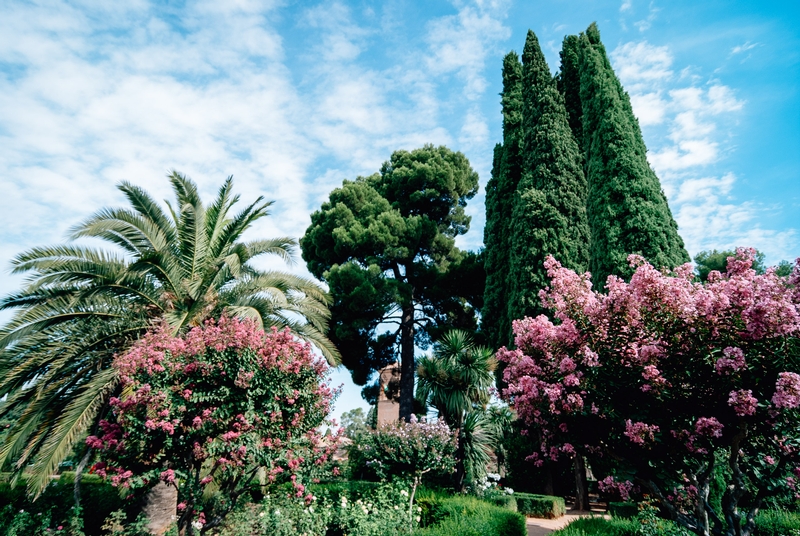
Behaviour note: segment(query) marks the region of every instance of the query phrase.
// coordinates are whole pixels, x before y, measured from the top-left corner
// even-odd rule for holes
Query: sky
[[[659,176],[689,253],[751,245],[765,253],[768,265],[800,257],[800,3],[792,1],[696,0],[525,0],[339,2],[261,1],[9,1],[0,3],[0,281],[0,294],[8,294],[24,282],[9,273],[10,259],[30,247],[64,242],[68,229],[103,207],[125,205],[115,185],[124,180],[144,187],[159,200],[171,197],[166,175],[174,169],[191,177],[208,200],[230,174],[244,202],[260,196],[275,201],[271,215],[249,231],[249,236],[303,236],[311,214],[344,179],[374,173],[395,149],[413,149],[429,142],[463,152],[480,176],[481,192],[467,205],[473,227],[457,244],[470,250],[482,247],[484,217],[483,188],[489,178],[493,146],[501,140],[501,59],[509,50],[521,51],[528,28],[537,34],[554,75],[559,70],[559,48],[565,35],[579,33],[596,20],[613,66],[630,97],[648,148],[648,159]],[[346,384],[334,414],[366,405],[344,371],[336,371],[332,382]],[[308,276],[300,256],[289,270]]]

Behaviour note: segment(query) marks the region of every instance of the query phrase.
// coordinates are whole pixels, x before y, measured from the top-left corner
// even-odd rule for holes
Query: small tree
[[[308,344],[297,342],[288,330],[263,333],[253,322],[222,318],[216,323],[211,321],[190,331],[185,337],[172,337],[166,324],[148,333],[130,351],[116,358],[113,365],[122,382],[122,396],[111,399],[112,417],[101,422],[104,434],[87,438],[88,446],[102,449],[103,462],[97,465],[98,472],[108,476],[114,485],[145,489],[160,481],[178,488],[178,523],[181,534],[192,534],[195,528],[202,534],[219,524],[241,496],[256,485],[290,480],[298,497],[306,495],[302,477],[328,459],[338,441],[322,438],[316,430],[328,413],[334,393],[324,381],[328,366],[312,354]],[[218,491],[216,501],[203,503],[203,494],[213,485]]]
[[[456,438],[444,421],[419,422],[414,414],[408,422],[400,421],[384,424],[376,430],[362,436],[358,449],[382,479],[392,475],[403,475],[412,478],[412,492],[409,498],[409,526],[413,530],[413,504],[415,493],[423,475],[433,471],[443,471],[452,469],[455,463]]]
[[[800,348],[797,337],[800,327],[800,267],[788,279],[777,276],[772,269],[759,276],[752,268],[756,250],[741,249],[727,261],[728,273],[711,272],[707,285],[694,282],[691,264],[682,265],[672,275],[658,271],[638,256],[629,257],[634,271],[630,284],[611,276],[607,286],[608,294],[593,292],[588,274],[580,275],[563,268],[551,256],[546,263],[552,283],[541,295],[545,305],[554,310],[556,324],[543,315],[514,322],[518,350],[500,350],[499,359],[507,361],[505,394],[538,439],[534,460],[580,454],[614,462],[621,473],[659,499],[668,516],[698,535],[752,535],[754,519],[766,498],[795,490],[800,472],[800,435],[797,424],[800,413]],[[717,476],[727,481],[719,508],[709,502],[709,492],[718,463],[724,464]]]

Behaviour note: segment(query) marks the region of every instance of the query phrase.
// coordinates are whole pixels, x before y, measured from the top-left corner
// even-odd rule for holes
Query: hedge
[[[753,536],[793,536],[800,535],[800,514],[788,512],[783,510],[766,510],[759,513],[755,519],[755,527],[753,532]]]
[[[532,517],[552,519],[563,516],[566,512],[565,502],[562,497],[524,493],[514,493],[518,512],[524,515]]]
[[[526,519],[520,514],[472,497],[452,497],[444,498],[436,496],[421,497],[417,503],[423,510],[422,515],[423,525],[429,525],[415,533],[419,536],[527,536]]]

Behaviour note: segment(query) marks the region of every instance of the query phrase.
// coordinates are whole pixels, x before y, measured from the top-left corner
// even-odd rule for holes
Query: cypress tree
[[[549,282],[543,265],[546,255],[552,255],[566,267],[579,271],[588,269],[589,253],[589,229],[586,212],[586,182],[583,171],[581,153],[572,133],[564,101],[551,74],[535,34],[529,30],[523,54],[523,173],[513,200],[508,306],[508,320],[544,314],[538,294]]]
[[[582,105],[580,99],[580,38],[576,35],[569,35],[564,38],[560,54],[561,62],[561,69],[557,77],[558,88],[564,99],[571,129],[576,140],[582,145],[583,136],[582,117]]]
[[[522,66],[516,52],[510,52],[503,60],[503,89],[501,96],[503,119],[503,143],[495,146],[492,174],[486,188],[486,222],[484,232],[486,283],[481,325],[490,345],[494,348],[512,344],[511,323],[507,315],[508,277],[512,200],[521,176],[522,122]]]
[[[638,122],[633,114],[629,97],[624,91],[611,66],[597,28],[594,22],[580,38],[580,100],[582,104],[583,137],[588,187],[587,209],[591,234],[590,257],[589,268],[596,286],[604,285],[607,276],[612,274],[627,278],[633,273],[628,265],[627,256],[632,253],[639,253],[655,266],[672,268],[690,260],[688,256],[658,179],[646,159],[646,149]]]

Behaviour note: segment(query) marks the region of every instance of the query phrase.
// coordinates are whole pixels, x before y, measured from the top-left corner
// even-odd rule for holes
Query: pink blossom
[[[160,480],[161,480],[166,483],[174,483],[175,481],[175,474],[174,470],[170,469],[168,469],[160,473]]]
[[[778,408],[792,409],[800,406],[800,375],[792,372],[780,372],[778,380],[776,384],[776,390],[771,402]]]
[[[717,360],[715,367],[718,374],[730,374],[738,371],[746,367],[746,365],[743,351],[739,348],[732,347],[728,347],[723,350],[724,357]]]
[[[724,426],[714,417],[707,418],[705,417],[700,417],[695,424],[695,432],[699,435],[716,438],[722,437],[722,430]]]
[[[630,419],[626,421],[626,430],[624,433],[632,442],[643,445],[646,439],[653,441],[654,439],[654,433],[659,431],[659,427],[656,425],[651,425],[641,422],[637,422],[633,423]]]
[[[756,413],[758,400],[752,396],[752,390],[738,390],[729,392],[728,405],[732,407],[738,416],[748,416]]]

